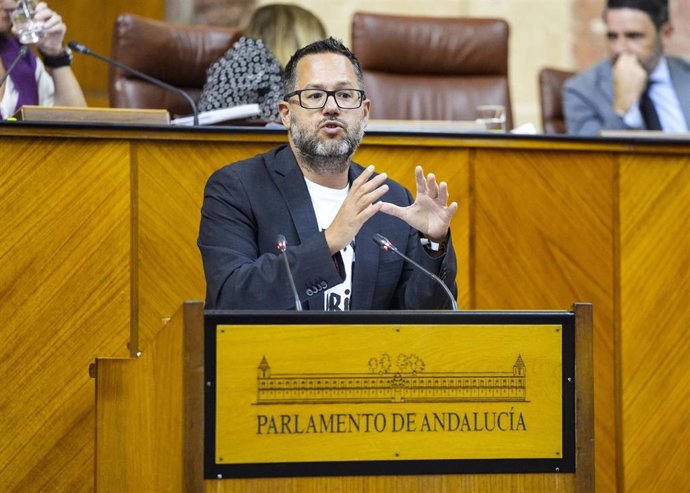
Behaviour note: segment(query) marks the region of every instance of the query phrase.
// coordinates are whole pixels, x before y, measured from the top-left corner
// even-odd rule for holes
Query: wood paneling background
[[[615,157],[609,153],[568,152],[549,150],[517,150],[489,150],[479,153],[474,165],[474,222],[471,235],[474,239],[470,266],[473,270],[473,308],[492,309],[558,309],[568,306],[569,300],[592,302],[594,307],[594,354],[595,392],[599,398],[595,400],[595,455],[598,491],[615,491],[615,469],[609,466],[616,462],[615,439],[615,400],[606,397],[614,395],[614,328],[613,324],[614,262],[614,236],[615,232],[614,201]]]
[[[575,300],[594,303],[595,427],[596,491],[672,491],[690,482],[690,457],[682,451],[689,437],[685,421],[690,409],[684,378],[688,372],[689,283],[690,142],[667,144],[514,138],[451,138],[380,136],[368,135],[356,158],[364,164],[372,163],[413,190],[413,167],[420,163],[446,181],[460,209],[451,226],[459,260],[460,306],[469,309],[568,309]],[[204,283],[196,240],[204,183],[213,169],[284,142],[284,135],[258,132],[235,133],[219,129],[169,131],[1,125],[0,218],[3,234],[0,243],[1,334],[4,342],[0,356],[2,435],[5,441],[0,451],[0,491],[89,491],[93,490],[94,386],[86,371],[95,357],[125,356],[130,326],[138,330],[134,343],[142,351],[184,299],[203,299]],[[442,492],[472,486],[461,476],[425,486]],[[377,478],[352,480],[373,492]],[[520,484],[506,487],[520,492]]]
[[[0,451],[0,490],[7,492],[54,491],[93,491],[94,414],[93,384],[88,375],[88,368],[95,355],[125,355],[130,329],[130,196],[129,147],[126,142],[100,142],[77,139],[54,139],[34,137],[3,139],[0,172],[0,257],[2,264],[0,271],[0,389],[0,435],[3,441]]]
[[[66,40],[74,40],[84,44],[95,52],[106,56],[110,56],[112,30],[118,15],[125,12],[136,14],[156,19],[163,19],[165,12],[165,0],[148,0],[144,1],[130,0],[109,0],[105,1],[81,0],[49,0],[49,5],[63,17],[68,29]],[[108,64],[91,57],[79,54],[75,54],[73,69],[81,85],[90,106],[108,107]]]
[[[147,142],[137,145],[136,154],[138,185],[138,271],[140,346],[144,348],[160,329],[164,320],[175,312],[183,299],[205,299],[205,284],[199,250],[196,245],[204,187],[207,179],[213,171],[221,166],[264,151],[273,145],[269,143],[229,143],[211,142],[202,145],[185,142]],[[284,140],[280,137],[272,139],[274,143]]]
[[[96,483],[98,492],[120,492],[139,491],[144,484],[148,491],[286,493],[357,492],[374,491],[378,493],[417,492],[507,492],[591,493],[593,488],[592,437],[593,408],[591,399],[592,389],[592,328],[591,305],[579,305],[574,309],[577,320],[576,400],[580,409],[578,416],[577,474],[482,474],[405,476],[347,477],[259,478],[204,481],[202,470],[203,442],[200,431],[203,426],[203,398],[204,390],[203,365],[203,304],[199,302],[186,302],[148,345],[146,350],[137,359],[97,358],[96,394]]]
[[[690,231],[690,158],[686,155],[670,159],[659,156],[629,155],[620,160],[620,297],[621,425],[620,435],[621,457],[619,470],[621,491],[633,492],[668,491],[684,491],[688,490],[690,460],[686,444],[690,443],[690,428],[685,421],[690,414],[690,387],[687,382],[690,371]]]

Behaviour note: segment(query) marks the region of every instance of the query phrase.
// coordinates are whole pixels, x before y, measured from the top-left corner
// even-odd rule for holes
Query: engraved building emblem
[[[379,357],[370,358],[368,364],[369,372],[357,373],[274,373],[264,355],[257,369],[257,404],[293,404],[419,402],[505,402],[526,401],[526,366],[520,354],[510,371],[482,372],[425,372],[426,366],[423,360],[414,354],[401,354],[397,357],[394,370],[392,358],[385,353]]]

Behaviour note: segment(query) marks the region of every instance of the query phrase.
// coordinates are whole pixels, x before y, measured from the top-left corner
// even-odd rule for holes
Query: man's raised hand
[[[446,182],[437,183],[435,175],[431,173],[425,177],[421,166],[417,166],[415,170],[416,186],[416,195],[415,202],[407,207],[401,207],[384,201],[381,205],[381,212],[400,218],[417,230],[425,237],[434,242],[440,242],[444,240],[448,232],[451,219],[458,207],[457,201],[447,205],[449,196]]]

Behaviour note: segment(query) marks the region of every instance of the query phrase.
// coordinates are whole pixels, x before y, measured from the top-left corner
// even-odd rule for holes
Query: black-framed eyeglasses
[[[304,89],[291,92],[282,99],[287,102],[292,96],[298,96],[300,106],[306,109],[320,109],[324,108],[329,97],[333,97],[337,106],[341,109],[355,109],[360,107],[366,96],[364,90],[354,89],[342,89],[329,91],[320,89]]]

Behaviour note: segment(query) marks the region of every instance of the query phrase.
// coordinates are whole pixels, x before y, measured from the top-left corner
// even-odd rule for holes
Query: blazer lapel
[[[363,225],[356,237],[355,242],[355,260],[353,274],[353,289],[351,305],[351,309],[373,309],[372,303],[379,267],[380,248],[373,240],[373,235],[381,230],[381,222],[379,219],[382,213],[378,213]]]
[[[602,65],[602,69],[598,73],[597,82],[597,86],[608,106],[612,105],[613,99],[612,76],[612,68],[610,62]]]
[[[276,152],[274,161],[267,164],[273,168],[274,181],[285,202],[301,244],[312,236],[319,233],[318,224],[304,177],[289,146],[285,146]],[[320,292],[308,301],[308,308],[322,311],[324,304],[324,293]]]
[[[682,66],[677,63],[672,57],[667,58],[671,80],[680,104],[682,112],[689,130],[690,128],[690,72]]]
[[[275,183],[285,202],[301,243],[318,232],[318,225],[304,177],[290,148],[286,146],[276,153],[276,158],[273,162],[274,176]]]
[[[351,309],[372,309],[372,303],[376,281],[376,274],[379,269],[379,248],[373,241],[373,235],[381,230],[381,214],[377,214],[365,223],[355,237],[355,259],[353,271]],[[360,166],[353,163],[350,168],[350,183],[364,171]]]

